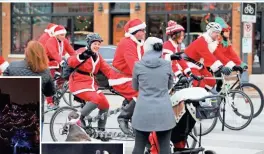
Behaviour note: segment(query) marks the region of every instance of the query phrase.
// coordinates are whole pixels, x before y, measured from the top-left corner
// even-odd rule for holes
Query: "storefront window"
[[[190,11],[199,11],[204,10],[202,11],[211,10],[230,10],[228,11],[232,10],[232,3],[190,3]]]
[[[150,36],[155,37],[162,38],[160,39],[165,39],[166,35],[166,26],[167,24],[165,19],[165,15],[148,15],[147,20],[147,34],[150,38]]]
[[[80,13],[80,12],[84,13],[93,12],[94,4],[92,3],[53,3],[53,13]]]
[[[178,10],[183,11],[187,11],[187,5],[189,4],[185,3],[148,3],[147,6],[147,12],[153,12],[168,11],[177,11],[175,10],[180,11]]]
[[[23,17],[18,17],[12,18],[13,31],[12,32],[13,36],[12,37],[12,53],[15,54],[22,54],[24,53],[24,49],[29,41],[31,40],[31,34],[32,36],[31,29],[31,18],[29,17],[25,17],[21,16]]]
[[[130,11],[130,3],[111,3],[110,6],[112,12],[117,12]]]
[[[57,24],[62,25],[66,28],[67,32],[66,36],[72,44],[74,38],[74,34],[81,33],[86,36],[87,32],[93,32],[93,13],[93,9],[94,3],[12,3],[12,11],[13,9],[12,18],[12,47],[11,54],[24,54],[24,49],[28,41],[32,40],[36,40],[43,34],[46,27],[48,23],[52,22]],[[86,16],[83,16],[83,12],[87,14]],[[57,16],[61,14],[64,16]]]
[[[12,6],[12,13],[15,14],[19,15],[24,14],[44,14],[51,13],[52,11],[52,4],[50,3],[13,3]]]

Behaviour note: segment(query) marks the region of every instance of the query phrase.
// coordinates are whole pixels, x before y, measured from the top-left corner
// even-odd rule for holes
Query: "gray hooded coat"
[[[139,91],[139,95],[137,99],[135,108],[132,119],[132,127],[136,129],[136,130],[148,132],[155,131],[162,131],[169,130],[176,126],[176,121],[174,117],[174,113],[172,107],[168,90],[172,87],[173,81],[173,77],[172,68],[170,62],[162,59],[161,56],[161,52],[153,51],[146,51],[141,61],[140,61],[135,64],[132,81],[134,89]]]

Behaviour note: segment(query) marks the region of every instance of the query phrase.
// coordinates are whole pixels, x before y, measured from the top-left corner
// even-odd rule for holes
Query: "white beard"
[[[214,52],[216,49],[219,43],[218,41],[213,41],[211,37],[210,38],[209,33],[204,33],[203,35],[202,33],[202,38],[203,36],[206,42],[207,42],[209,51],[212,53],[214,53]]]

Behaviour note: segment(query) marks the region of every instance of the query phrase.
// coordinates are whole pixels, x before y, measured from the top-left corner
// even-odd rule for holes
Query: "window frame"
[[[233,17],[232,13],[232,9],[230,10],[200,10],[194,11],[190,10],[190,3],[187,3],[187,10],[181,10],[165,11],[152,11],[146,12],[146,21],[148,21],[148,16],[151,15],[162,15],[166,16],[165,19],[166,20],[165,22],[167,23],[169,18],[169,14],[187,14],[187,26],[185,32],[185,33],[189,34],[190,32],[190,25],[191,15],[194,14],[204,14],[208,13],[217,14],[231,14],[231,22]],[[148,37],[149,30],[148,27],[148,23],[145,24],[147,24],[146,33],[146,37]],[[187,35],[188,44],[190,44],[190,37],[191,36]],[[165,42],[168,38],[167,37],[163,35],[163,39]],[[151,3],[145,3],[147,8],[149,6],[147,5]],[[233,4],[232,7],[233,9]]]
[[[81,12],[61,13],[54,13],[54,3],[51,3],[51,11],[50,13],[36,14],[14,14],[13,12],[12,14],[15,3],[11,3],[11,7],[10,11],[11,17],[11,35],[10,39],[11,45],[11,50],[10,54],[17,55],[21,55],[25,53],[14,53],[13,45],[14,45],[13,41],[14,31],[14,26],[12,22],[14,18],[19,17],[30,17],[31,22],[32,22],[34,17],[41,16],[45,16],[50,17],[50,22],[52,22],[52,18],[54,17],[58,17],[62,16],[64,17],[66,16],[73,19],[73,21],[74,21],[74,17],[79,16],[92,16],[92,17],[94,21],[94,11],[90,12]],[[33,24],[31,24],[30,27],[31,35],[31,39],[33,39]],[[73,29],[75,28],[73,27],[72,28],[72,32],[71,36],[74,37]],[[74,26],[74,22],[73,23],[73,26]],[[93,10],[95,9],[94,7]],[[74,39],[73,42],[74,44]],[[94,4],[93,2],[92,4]]]

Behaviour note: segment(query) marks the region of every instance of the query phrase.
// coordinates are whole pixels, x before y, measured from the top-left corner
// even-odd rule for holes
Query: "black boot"
[[[128,102],[130,103],[128,104],[124,107],[123,108],[123,109],[118,117],[118,120],[119,126],[123,133],[127,134],[128,135],[132,135],[132,133],[129,128],[128,123],[131,118],[133,114],[136,103],[133,99],[132,101]]]
[[[102,133],[104,135],[100,136],[97,136],[96,139],[98,139],[102,141],[108,141],[112,138],[111,137],[110,135],[106,133],[105,128],[107,121],[107,117],[108,119],[107,114],[109,109],[104,109],[106,110],[99,110],[99,115],[105,114],[103,115],[105,115],[103,119],[100,118],[98,121],[98,131]]]

